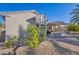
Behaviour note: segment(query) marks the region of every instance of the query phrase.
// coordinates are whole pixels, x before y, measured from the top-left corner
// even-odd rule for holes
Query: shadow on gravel
[[[53,44],[57,52],[62,55],[79,55],[79,53],[77,52],[66,49],[60,46],[55,42],[53,42]],[[52,41],[51,40],[51,42],[52,42]]]
[[[79,42],[74,40],[64,39],[66,40],[55,40],[57,41],[64,42],[70,44],[77,46],[79,46]]]
[[[71,40],[67,38],[59,36],[53,36],[49,37],[46,37],[51,40],[56,41],[64,42],[70,44],[77,46],[79,46],[79,41],[73,40]]]

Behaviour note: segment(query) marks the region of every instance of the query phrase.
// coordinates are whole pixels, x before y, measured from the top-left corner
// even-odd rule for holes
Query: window
[[[33,25],[35,24],[36,20],[35,18],[31,18],[27,20],[26,21]]]

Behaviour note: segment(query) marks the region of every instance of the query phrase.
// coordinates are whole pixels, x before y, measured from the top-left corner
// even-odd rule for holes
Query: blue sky
[[[48,22],[59,21],[69,22],[70,20],[70,13],[76,6],[75,7],[76,4],[60,3],[42,3],[44,4],[40,3],[18,3],[20,4],[16,3],[9,3],[11,4],[7,3],[8,4],[3,3],[5,4],[0,4],[0,11],[4,12],[5,11],[10,11],[23,10],[35,10],[40,13],[45,15],[46,19],[47,17]],[[0,17],[0,22],[3,22],[2,17]]]

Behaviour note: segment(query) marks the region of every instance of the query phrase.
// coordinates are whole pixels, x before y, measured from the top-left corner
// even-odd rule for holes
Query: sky
[[[4,3],[2,4],[0,4],[0,12],[8,11],[12,11],[25,10],[35,10],[39,13],[45,15],[45,16],[49,23],[50,22],[59,21],[63,21],[68,23],[70,20],[70,15],[71,17],[70,13],[71,13],[73,9],[75,9],[77,4],[73,4],[63,3],[5,3],[7,4]],[[0,17],[0,22],[3,23],[4,23],[4,22],[1,16]]]

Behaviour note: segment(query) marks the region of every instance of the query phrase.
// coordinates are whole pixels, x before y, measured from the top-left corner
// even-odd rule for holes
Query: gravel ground
[[[33,49],[27,48],[26,46],[17,48],[16,52],[15,50],[16,54],[17,55],[79,55],[79,46],[77,46],[63,42],[54,41],[50,40],[46,41],[44,41],[40,43],[38,47]],[[14,48],[8,48],[0,47],[0,55],[14,55]],[[74,50],[74,48],[75,48],[75,49]]]

